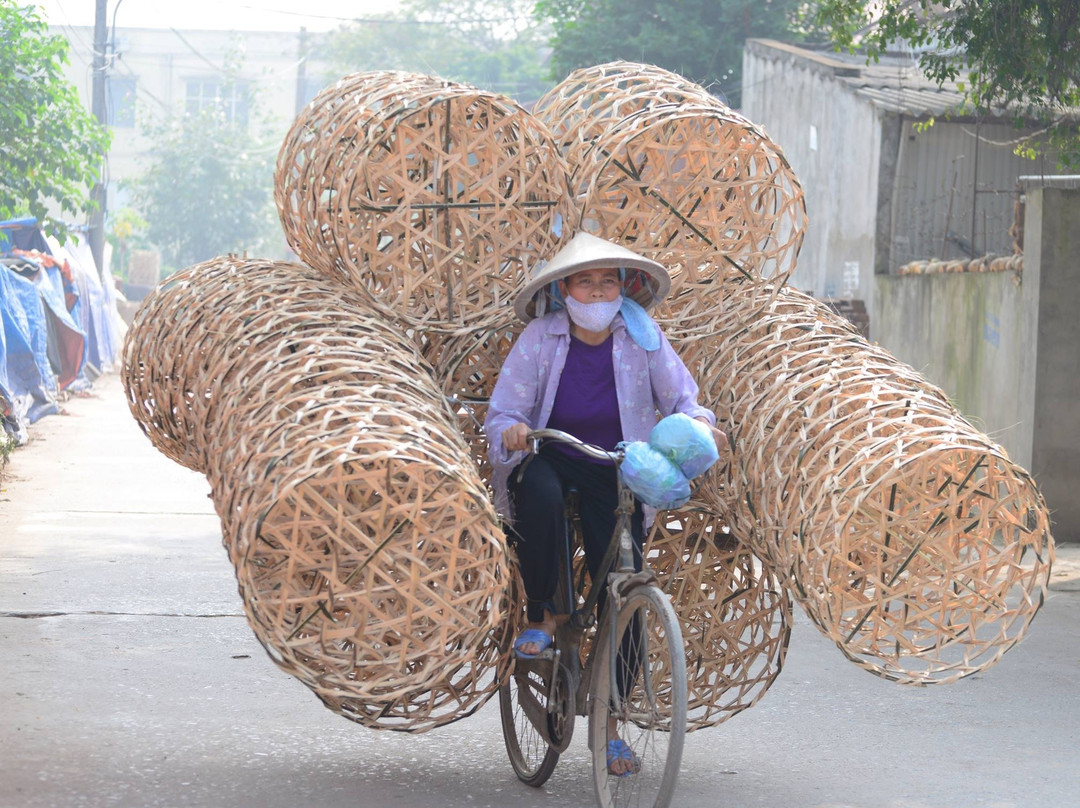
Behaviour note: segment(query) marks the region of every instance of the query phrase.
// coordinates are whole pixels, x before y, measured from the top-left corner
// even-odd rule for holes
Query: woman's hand
[[[501,434],[503,446],[510,451],[525,451],[528,447],[527,437],[529,432],[529,426],[524,423],[518,422],[505,429]]]
[[[729,448],[728,438],[725,432],[709,423],[707,419],[703,417],[698,417],[697,419],[708,426],[711,431],[718,450],[721,456],[728,452]]]

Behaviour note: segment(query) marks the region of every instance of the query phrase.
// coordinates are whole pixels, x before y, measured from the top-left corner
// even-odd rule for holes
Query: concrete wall
[[[897,276],[876,276],[878,315],[872,326],[875,341],[938,385],[971,422],[1002,445],[1014,460],[1030,469],[1035,370],[1037,283],[1026,267],[1022,280],[1016,273],[965,273]]]
[[[808,59],[751,40],[744,51],[742,114],[765,129],[770,138],[780,146],[804,188],[809,220],[808,231],[791,284],[818,297],[852,296],[865,299],[869,310],[873,307],[874,244],[878,198],[878,167],[881,138],[881,120],[871,105],[859,99],[835,78],[835,71],[852,69],[823,55]]]
[[[942,388],[973,423],[1002,445],[1014,460],[1032,472],[1050,507],[1058,541],[1080,541],[1080,406],[1080,178],[1047,178],[1026,180],[1025,255],[1024,272],[880,276],[876,277],[877,317],[873,325],[874,339],[898,358],[913,366]]]
[[[1080,541],[1080,420],[1080,176],[1048,182],[1035,177],[1026,181],[1025,258],[1040,266],[1032,459],[1030,468],[1047,500],[1058,540]]]

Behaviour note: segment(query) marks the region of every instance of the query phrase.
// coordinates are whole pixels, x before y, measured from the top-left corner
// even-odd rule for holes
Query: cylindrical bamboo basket
[[[277,334],[315,325],[324,339],[334,334],[343,339],[367,339],[374,323],[390,322],[385,316],[372,318],[366,323],[354,315],[357,310],[371,313],[373,305],[360,294],[328,283],[324,276],[309,267],[293,263],[222,257],[190,267],[165,279],[139,307],[125,342],[123,380],[131,412],[155,447],[175,461],[201,473],[208,470],[207,442],[214,434],[213,424],[223,401],[245,395],[235,376],[251,369],[243,357],[262,341],[267,327]],[[341,306],[324,306],[324,302],[340,298]]]
[[[1030,476],[961,416],[940,391],[907,366],[862,338],[846,320],[800,291],[749,283],[732,285],[717,311],[712,361],[702,361],[697,369],[705,403],[715,408],[732,437],[734,451],[730,464],[702,490],[716,510],[730,519],[732,529],[790,580],[794,595],[817,625],[856,663],[887,679],[916,684],[951,681],[988,667],[1020,639],[1041,604],[1053,552],[1047,508]]]
[[[783,280],[792,271],[807,223],[802,188],[779,148],[762,131],[691,82],[656,68],[624,62],[576,71],[538,102],[536,114],[552,129],[569,169],[579,217],[574,226],[617,242],[664,264],[672,275],[672,293],[657,318],[674,324],[707,310],[717,300],[717,287],[726,277]]]
[[[507,668],[509,641],[515,628],[504,537],[485,490],[429,366],[387,315],[358,294],[300,265],[223,258],[179,273],[150,300],[130,338],[125,381],[134,415],[151,423],[152,438],[165,423],[171,441],[183,436],[198,448],[179,452],[208,474],[249,623],[275,663],[308,685],[330,707],[366,725],[418,732],[470,714],[492,695]],[[160,417],[157,402],[182,402]],[[182,334],[201,348],[191,351]]]
[[[409,328],[447,332],[508,324],[514,318],[509,303],[531,264],[552,254],[560,244],[563,223],[572,217],[565,167],[546,127],[509,98],[434,77],[381,71],[348,76],[320,93],[296,119],[278,155],[275,196],[288,243],[304,261],[332,276],[367,290]]]
[[[727,110],[723,103],[704,88],[680,75],[653,65],[620,60],[575,70],[538,100],[533,112],[546,121],[559,140],[560,149],[569,154],[587,149],[589,143],[606,133],[612,125],[632,115],[659,105],[676,104],[715,105]],[[742,117],[730,110],[732,117]]]

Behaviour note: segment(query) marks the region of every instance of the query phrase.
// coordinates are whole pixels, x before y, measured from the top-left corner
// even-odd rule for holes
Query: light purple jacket
[[[565,310],[561,309],[530,322],[513,346],[503,365],[493,391],[484,425],[489,447],[488,455],[493,467],[492,483],[496,508],[504,518],[512,519],[507,491],[509,473],[526,458],[525,451],[507,451],[502,444],[502,432],[514,423],[524,422],[532,429],[545,428],[549,419],[570,344],[569,318]],[[699,388],[661,330],[659,349],[649,352],[638,345],[627,331],[621,315],[617,315],[611,326],[613,337],[612,355],[623,437],[627,441],[646,441],[660,416],[681,412],[693,417],[704,417],[715,425],[715,414],[697,404]],[[654,509],[645,506],[645,526],[650,525],[655,515]]]

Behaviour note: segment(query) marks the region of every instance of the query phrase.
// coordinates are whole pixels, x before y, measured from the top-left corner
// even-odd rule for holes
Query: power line
[[[225,74],[229,73],[226,69],[215,64],[200,52],[175,28],[170,27],[170,29],[192,53],[216,71]]]

